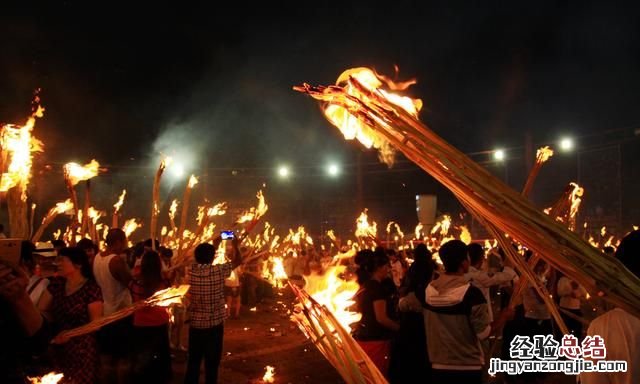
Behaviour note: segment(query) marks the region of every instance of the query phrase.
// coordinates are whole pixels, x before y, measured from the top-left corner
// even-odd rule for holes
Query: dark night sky
[[[189,5],[185,2],[155,2],[146,7],[118,6],[110,2],[90,6],[81,1],[50,1],[34,9],[0,9],[0,122],[20,122],[25,118],[33,89],[40,87],[47,112],[36,128],[36,135],[46,143],[45,162],[87,161],[93,157],[110,166],[115,177],[121,166],[147,166],[156,155],[153,144],[159,139],[193,155],[206,167],[247,168],[260,175],[283,161],[308,167],[332,158],[351,165],[360,149],[342,142],[338,132],[325,122],[313,101],[292,91],[290,86],[303,82],[331,84],[342,70],[355,66],[370,66],[390,74],[397,63],[403,76],[417,78],[419,83],[410,91],[426,103],[421,118],[453,144],[467,152],[482,151],[498,145],[521,146],[528,130],[536,142],[554,141],[562,132],[580,137],[622,128],[622,137],[640,126],[640,113],[637,107],[640,84],[640,29],[637,9],[612,2],[554,1],[519,2],[509,1],[397,1],[380,6],[373,2],[266,2],[200,6]]]

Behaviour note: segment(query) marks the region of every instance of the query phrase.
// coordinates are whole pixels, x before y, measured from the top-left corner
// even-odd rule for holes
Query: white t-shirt
[[[105,316],[131,305],[132,301],[129,289],[125,286],[113,276],[109,268],[110,261],[115,257],[121,257],[121,256],[114,254],[104,256],[97,254],[94,260],[93,270],[96,281],[100,287],[102,292],[104,303],[103,311]]]
[[[588,336],[600,335],[603,338],[606,349],[606,360],[622,360],[627,361],[627,372],[605,373],[580,373],[580,379],[582,384],[635,384],[640,383],[640,319],[619,308],[616,308],[598,317],[592,321],[587,331]]]

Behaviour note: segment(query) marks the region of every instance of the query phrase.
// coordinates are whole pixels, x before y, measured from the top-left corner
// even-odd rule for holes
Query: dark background
[[[246,2],[220,3],[155,2],[130,4],[52,1],[0,6],[0,122],[22,123],[28,114],[33,91],[39,87],[46,116],[36,124],[34,135],[46,143],[45,152],[36,157],[30,196],[39,205],[37,217],[66,196],[60,166],[69,160],[85,163],[94,157],[110,170],[93,181],[95,205],[108,211],[122,188],[129,190],[123,213],[127,217],[148,218],[152,179],[161,152],[171,154],[202,180],[194,193],[194,206],[205,197],[213,201],[227,200],[236,210],[249,206],[257,189],[263,188],[271,208],[267,218],[279,227],[305,224],[315,233],[332,226],[342,232],[351,229],[358,211],[366,206],[382,227],[389,220],[399,221],[407,232],[416,224],[415,194],[438,194],[440,212],[460,213],[456,200],[434,180],[401,157],[391,171],[357,144],[344,142],[339,132],[325,121],[314,101],[290,89],[299,83],[330,84],[347,67],[368,66],[392,75],[394,63],[400,67],[400,79],[416,77],[419,81],[409,92],[425,102],[420,118],[452,144],[466,152],[519,190],[526,177],[527,141],[534,149],[545,143],[553,146],[563,134],[575,138],[577,150],[569,154],[557,153],[543,169],[531,197],[542,207],[550,205],[568,182],[577,179],[586,185],[584,216],[594,227],[603,224],[622,231],[640,217],[637,129],[640,125],[637,105],[640,88],[640,30],[638,6],[616,2],[553,1],[519,2],[497,1],[469,1],[321,2]],[[185,182],[168,174],[163,183],[163,198],[167,204],[181,195]],[[323,170],[330,160],[342,165],[342,174],[333,180]],[[507,148],[506,163],[493,162],[490,151],[498,147]],[[276,168],[287,163],[294,174],[287,180],[277,179]],[[358,193],[358,173],[362,180],[362,193]]]

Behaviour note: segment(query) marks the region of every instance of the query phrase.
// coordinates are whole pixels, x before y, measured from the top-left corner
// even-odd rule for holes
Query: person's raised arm
[[[111,259],[109,263],[109,269],[113,277],[120,282],[125,286],[128,287],[132,279],[131,273],[124,259],[120,256],[116,256]]]
[[[38,332],[42,327],[44,322],[42,315],[32,302],[26,290],[28,283],[28,279],[23,271],[0,262],[0,296],[10,304],[22,328],[27,336],[32,336]]]
[[[237,267],[242,264],[242,262],[243,258],[240,250],[239,249],[239,243],[240,243],[237,237],[234,237],[232,241],[233,251],[233,257],[231,261],[233,270]]]

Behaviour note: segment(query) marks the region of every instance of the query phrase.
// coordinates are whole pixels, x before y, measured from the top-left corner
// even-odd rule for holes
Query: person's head
[[[615,249],[613,246],[606,246],[603,248],[603,252],[608,255],[612,255],[611,256],[615,255],[616,250]]]
[[[430,263],[432,259],[432,255],[425,244],[421,243],[416,246],[416,247],[413,253],[414,257],[414,263]]]
[[[118,253],[122,253],[127,247],[127,238],[125,233],[122,229],[118,228],[113,228],[108,231],[105,241],[106,245],[110,252]]]
[[[92,239],[84,238],[77,242],[77,247],[83,250],[87,255],[90,261],[93,259],[97,252],[97,246],[93,243]]]
[[[140,268],[140,277],[147,293],[152,293],[156,291],[160,282],[162,281],[162,263],[159,255],[156,251],[149,250],[142,256]]]
[[[206,243],[201,243],[195,248],[194,255],[196,262],[200,264],[211,264],[215,257],[215,253],[216,249],[212,244]]]
[[[389,259],[384,250],[380,251],[379,250],[373,251],[366,249],[358,252],[355,258],[355,262],[358,266],[356,273],[358,278],[358,282],[361,284],[373,278],[380,280],[387,276],[389,271]]]
[[[615,256],[628,269],[638,277],[640,278],[640,230],[636,230],[631,232],[622,239],[616,251]]]
[[[77,247],[65,247],[60,250],[59,255],[58,267],[61,276],[66,277],[70,277],[77,273],[81,274],[84,278],[91,278],[92,276],[91,268],[88,257],[84,251]]]
[[[62,240],[58,239],[51,241],[51,242],[55,250],[59,255],[60,250],[65,247],[66,247],[66,243]]]
[[[154,241],[150,238],[144,241],[144,248],[149,249],[153,249],[153,244],[155,241],[155,248],[158,249],[159,247],[159,242],[157,239]]]
[[[480,270],[485,259],[485,253],[484,249],[482,245],[478,243],[472,243],[468,245],[468,249],[469,257],[471,265]]]
[[[459,273],[464,273],[468,272],[470,264],[468,254],[468,248],[466,244],[459,240],[450,240],[440,247],[439,251],[439,255],[445,268],[445,272],[450,274]]]
[[[390,248],[389,248],[385,250],[385,251],[391,262],[394,262],[398,260],[398,256],[395,250]]]

